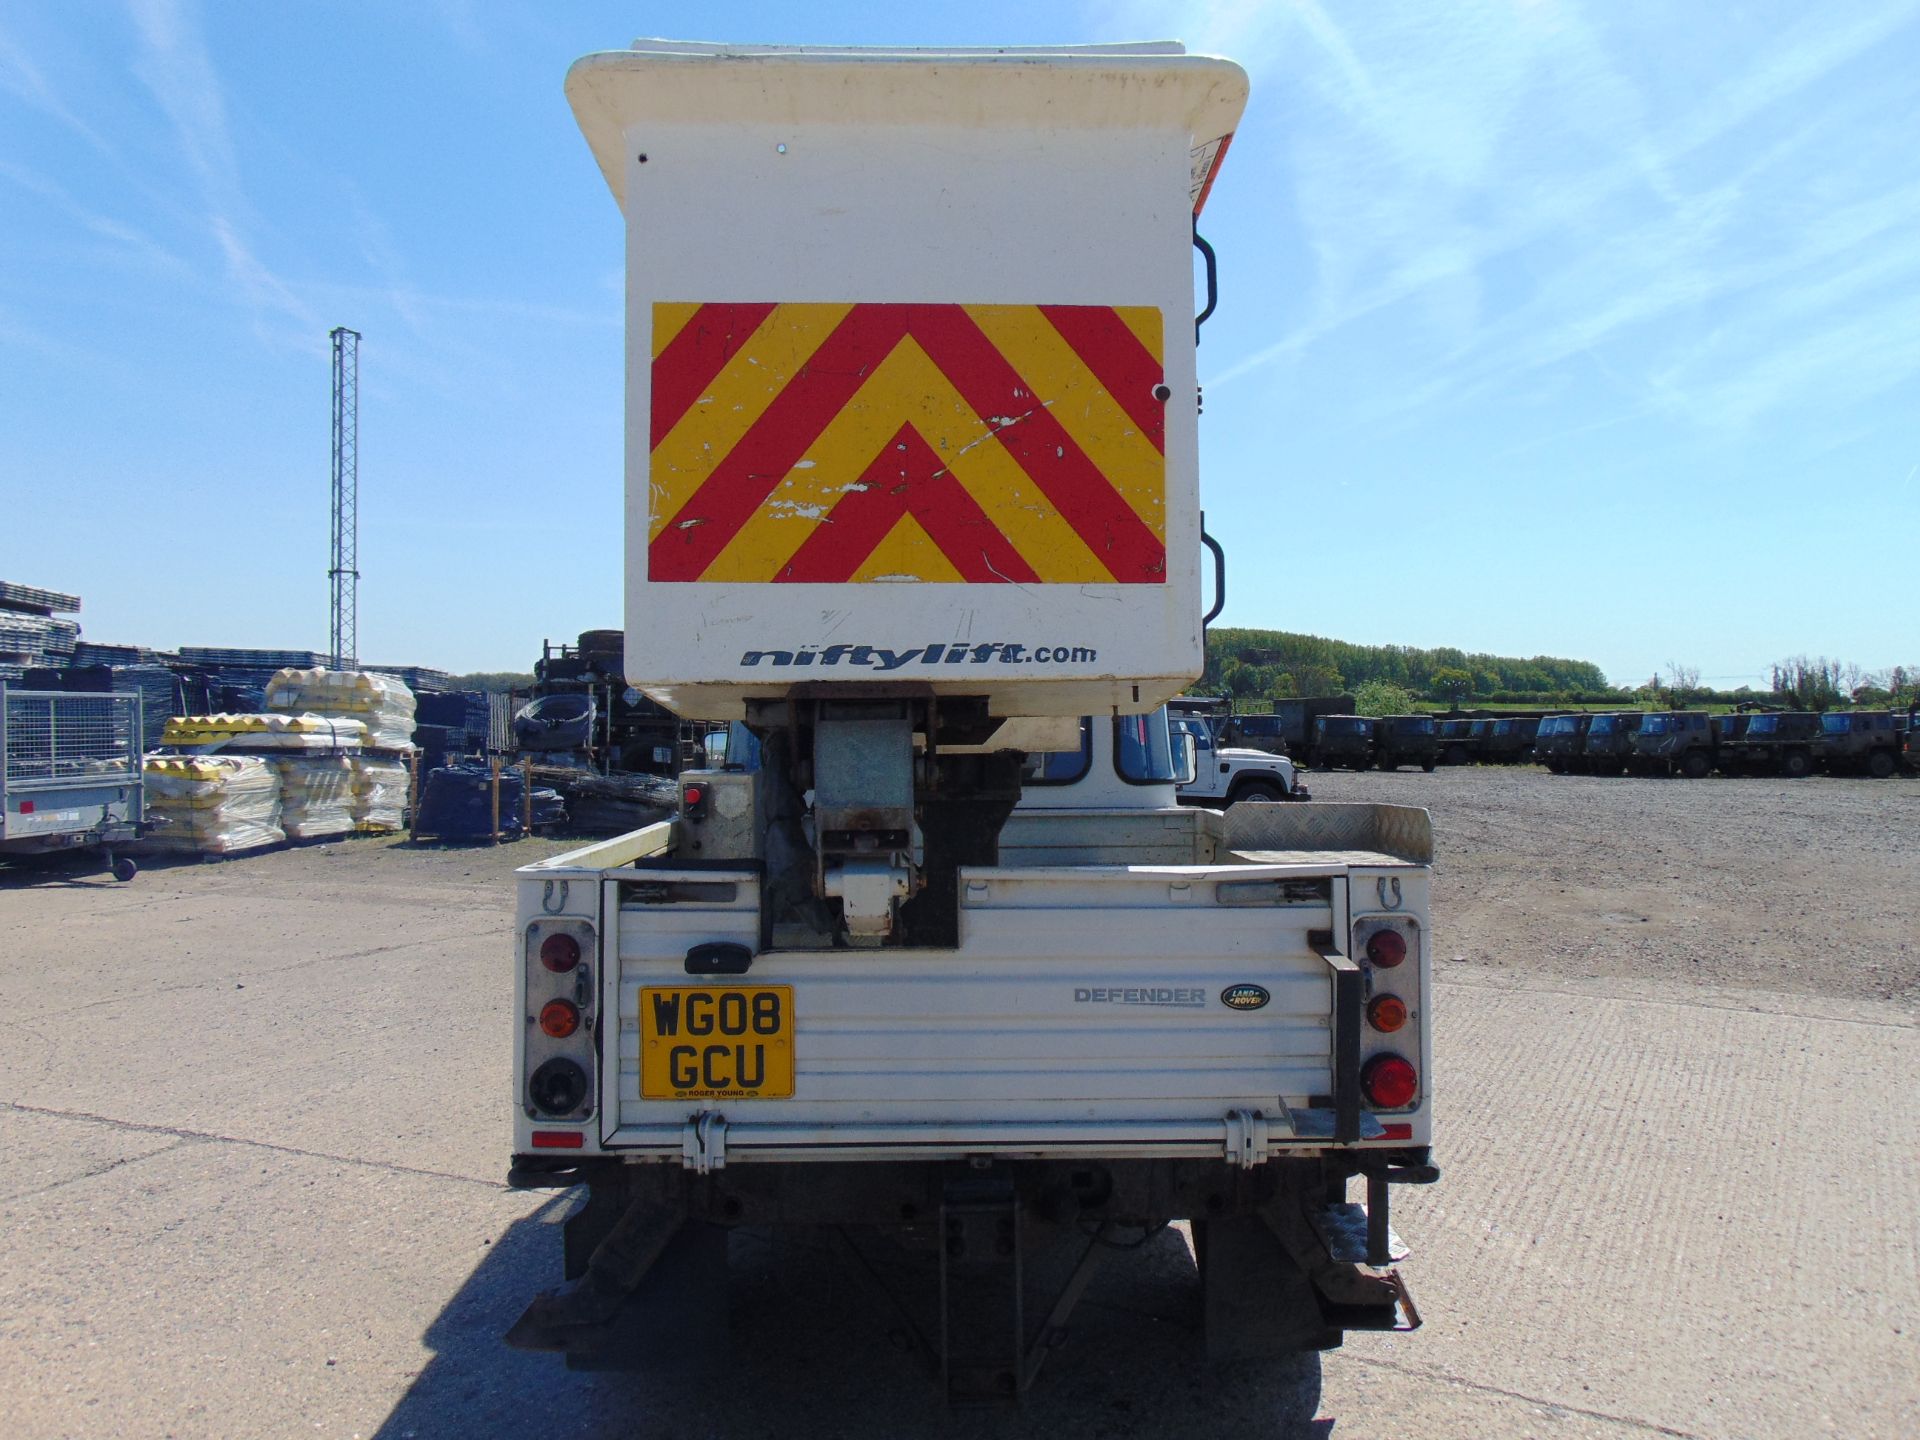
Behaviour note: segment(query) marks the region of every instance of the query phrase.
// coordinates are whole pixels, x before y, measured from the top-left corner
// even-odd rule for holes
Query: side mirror
[[[1174,776],[1176,785],[1185,785],[1193,783],[1197,777],[1198,764],[1197,749],[1193,735],[1185,731],[1177,731],[1171,736]]]
[[[726,764],[729,737],[727,731],[716,731],[704,737],[703,746],[706,762],[706,769],[723,769]]]

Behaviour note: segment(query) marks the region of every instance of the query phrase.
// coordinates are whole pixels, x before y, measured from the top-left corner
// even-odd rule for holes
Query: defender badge
[[[1242,1011],[1250,1011],[1259,1009],[1269,1004],[1270,992],[1259,984],[1243,983],[1227,987],[1221,993],[1221,1002],[1229,1008]]]

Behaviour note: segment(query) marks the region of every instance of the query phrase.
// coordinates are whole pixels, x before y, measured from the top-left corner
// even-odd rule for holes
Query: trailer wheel
[[[116,880],[123,883],[132,881],[138,873],[137,863],[131,857],[121,856],[113,859],[111,867],[111,872]]]
[[[1804,778],[1812,771],[1811,757],[1805,752],[1800,750],[1788,750],[1781,758],[1780,767],[1783,774],[1790,778]]]
[[[1891,777],[1896,767],[1892,755],[1885,750],[1875,750],[1869,757],[1867,763],[1867,771],[1872,778],[1883,779]]]

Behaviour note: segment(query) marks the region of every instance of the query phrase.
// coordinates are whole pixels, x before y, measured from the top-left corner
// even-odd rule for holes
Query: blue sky
[[[789,5],[33,3],[0,0],[0,576],[83,593],[85,634],[100,641],[325,648],[329,327],[363,331],[361,657],[458,669],[527,667],[542,638],[620,622],[622,227],[560,92],[571,59],[645,35],[787,42],[974,44],[1173,37],[1243,62],[1253,98],[1205,217],[1222,262],[1222,306],[1204,341],[1203,495],[1233,561],[1227,623],[1305,630],[1347,639],[1586,657],[1626,682],[1678,661],[1735,685],[1794,652],[1835,654],[1873,668],[1920,662],[1920,87],[1920,0],[1855,5],[1610,3]]]

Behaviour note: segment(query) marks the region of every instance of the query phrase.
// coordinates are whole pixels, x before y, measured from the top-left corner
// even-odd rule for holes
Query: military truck
[[[1368,769],[1373,765],[1375,753],[1374,727],[1371,718],[1354,715],[1322,715],[1314,721],[1312,740],[1308,753],[1310,766],[1321,769],[1345,768]]]
[[[1277,700],[1271,713],[1230,716],[1219,737],[1223,743],[1303,758],[1311,748],[1315,722],[1323,715],[1352,715],[1357,699],[1351,694]]]
[[[1461,765],[1472,763],[1477,747],[1472,731],[1473,722],[1465,719],[1452,719],[1436,722],[1436,739],[1440,753],[1440,763],[1448,765]]]
[[[1531,716],[1509,716],[1496,718],[1484,723],[1487,727],[1482,740],[1480,758],[1484,763],[1507,764],[1523,764],[1531,760],[1539,719]]]
[[[1888,711],[1852,711],[1828,711],[1821,716],[1821,730],[1816,742],[1815,757],[1829,774],[1866,774],[1876,778],[1892,777],[1899,768],[1904,731],[1898,720],[1905,718]]]
[[[1628,758],[1632,752],[1632,738],[1641,725],[1644,711],[1598,713],[1591,718],[1583,749],[1587,769],[1594,774],[1619,775],[1625,772]]]
[[[1731,774],[1776,774],[1799,779],[1814,771],[1814,750],[1821,728],[1818,712],[1760,712],[1747,715],[1745,727],[1736,737],[1722,739],[1721,764]]]
[[[1543,718],[1535,738],[1535,758],[1557,775],[1586,769],[1583,745],[1592,716],[1585,713],[1570,713]]]
[[[1691,779],[1704,778],[1712,772],[1718,760],[1716,737],[1708,715],[1705,711],[1651,712],[1642,716],[1639,728],[1632,736],[1627,758],[1628,768],[1639,774],[1681,775]]]
[[[1438,764],[1439,750],[1435,721],[1429,715],[1401,715],[1377,718],[1374,723],[1374,739],[1376,762],[1382,770],[1396,770],[1403,764],[1418,764],[1425,772],[1432,772]]]
[[[1216,728],[1216,738],[1222,743],[1278,755],[1298,755],[1304,757],[1307,748],[1305,735],[1292,735],[1284,717],[1274,714],[1229,715]]]
[[[1470,755],[1474,763],[1487,763],[1495,721],[1489,717],[1469,721],[1467,728]]]

